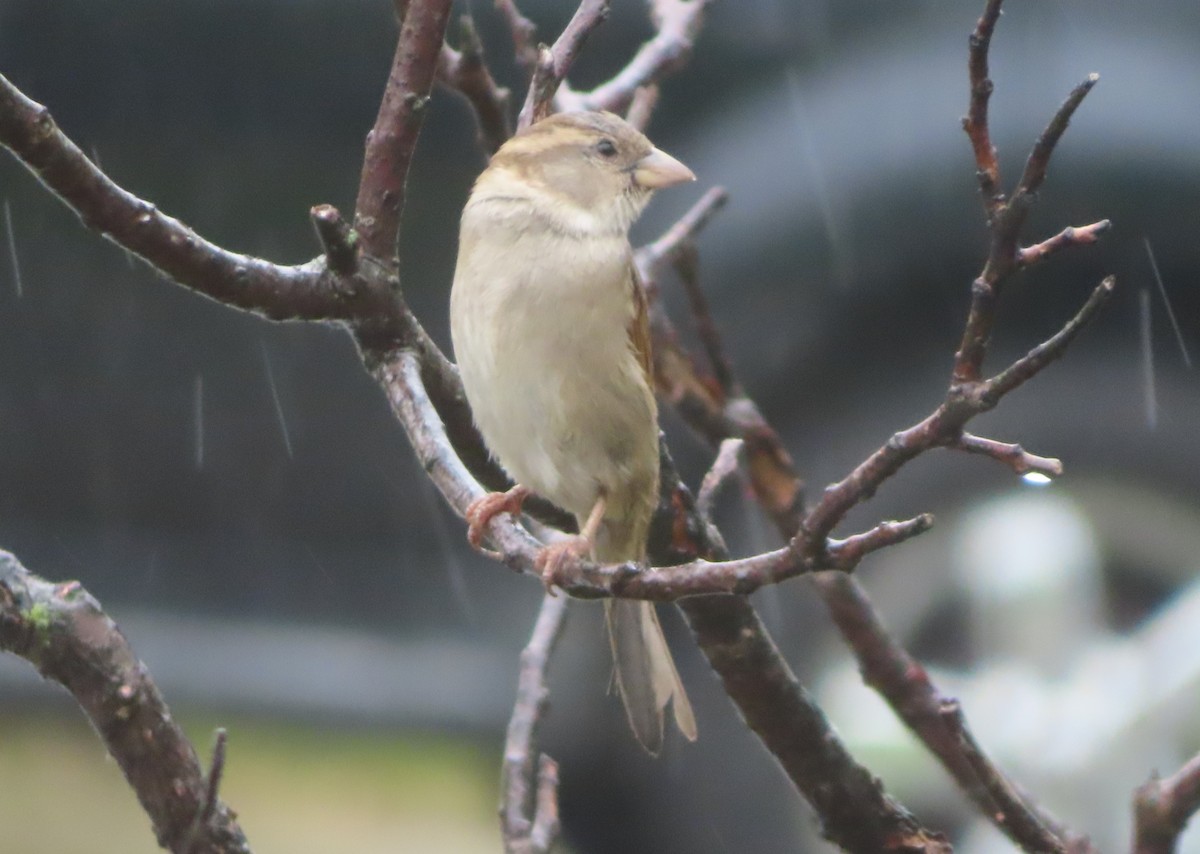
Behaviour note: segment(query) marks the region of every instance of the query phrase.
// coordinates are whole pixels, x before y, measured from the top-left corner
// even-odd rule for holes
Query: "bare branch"
[[[1060,476],[1063,472],[1063,464],[1059,459],[1043,457],[1028,453],[1018,444],[1003,443],[964,432],[947,446],[965,452],[989,456],[1010,466],[1016,474],[1021,475],[1034,472],[1053,478]]]
[[[739,437],[745,440],[747,465],[751,486],[757,498],[789,538],[798,530],[799,515],[803,501],[803,485],[777,433],[767,423],[753,401],[739,391],[731,396],[716,382],[700,376],[694,362],[681,344],[672,322],[657,299],[657,267],[672,258],[682,244],[692,239],[724,204],[728,197],[721,187],[711,189],[657,240],[637,250],[635,260],[649,297],[656,385],[660,394],[675,406],[689,426],[715,447],[726,438]]]
[[[973,759],[964,752],[963,737],[971,739],[960,711],[957,730],[951,729],[942,715],[946,705],[953,702],[940,693],[923,667],[889,635],[862,588],[852,576],[836,573],[824,573],[814,577],[838,628],[853,649],[865,682],[885,698],[894,711],[939,761],[984,816],[1018,844],[1011,824],[981,780],[980,774],[995,781],[1005,781],[1003,773],[978,752]],[[1027,804],[1028,809],[1036,812],[1038,821],[1077,854],[1094,851],[1089,842],[1061,825],[1034,805]]]
[[[638,89],[658,81],[682,67],[687,62],[704,22],[705,12],[714,0],[649,0],[652,20],[656,28],[656,35],[643,45],[627,65],[610,80],[589,91],[581,92],[564,89],[557,105],[560,110],[606,110],[620,113],[629,108]]]
[[[687,212],[656,240],[638,249],[635,258],[644,278],[649,279],[653,277],[651,268],[670,259],[681,246],[695,238],[698,234],[724,206],[728,202],[729,194],[723,187],[715,186],[706,191],[703,195]]]
[[[856,567],[867,554],[903,542],[929,530],[933,526],[934,518],[932,514],[926,513],[902,522],[890,521],[881,522],[869,531],[853,535],[843,540],[828,540],[826,547],[828,568],[849,571]],[[805,549],[805,540],[801,538],[795,541],[794,548],[801,550]]]
[[[582,0],[574,15],[552,47],[540,46],[526,100],[518,120],[518,128],[524,128],[548,115],[552,110],[555,95],[576,59],[586,39],[594,29],[606,20],[610,11],[610,0]]]
[[[547,594],[544,598],[530,640],[520,655],[520,671],[516,699],[508,727],[505,747],[500,814],[505,850],[511,854],[546,854],[558,835],[557,767],[553,760],[540,752],[538,745],[538,727],[546,715],[548,704],[546,677],[550,658],[564,625],[569,600]]]
[[[850,757],[839,737],[783,659],[747,599],[739,596],[711,596],[683,599],[679,604],[706,657],[750,728],[758,735],[817,813],[825,837],[848,851],[902,851],[949,852],[949,847],[941,836],[925,830],[883,791],[878,780]],[[663,454],[664,499],[661,505],[672,509],[670,546],[664,551],[663,540],[651,535],[650,553],[657,561],[681,552],[678,531],[688,527],[679,517],[689,515],[690,497],[680,482],[668,455]],[[715,558],[714,544],[704,542],[704,528],[696,527],[699,537],[692,546]]]
[[[1200,755],[1196,755],[1185,764],[1174,774],[1164,779],[1155,776],[1136,789],[1134,802],[1135,833],[1134,854],[1174,854],[1178,838],[1191,818],[1200,808]]]
[[[1050,158],[1072,115],[1098,80],[1098,75],[1091,75],[1075,89],[1056,113],[1033,147],[1020,180],[1010,201],[998,194],[999,173],[987,128],[987,101],[993,85],[986,77],[988,47],[1002,0],[988,0],[988,5],[971,40],[969,66],[972,88],[970,113],[963,123],[974,148],[992,236],[988,259],[982,272],[972,285],[972,303],[960,346],[955,358],[953,377],[956,382],[978,381],[994,321],[997,303],[1002,285],[1017,270],[1073,243],[1093,242],[1108,229],[1107,224],[1099,223],[1080,230],[1069,230],[1043,244],[1024,250],[1019,248],[1018,241],[1029,210],[1044,179]]]
[[[1037,193],[1043,183],[1051,156],[1058,142],[1068,126],[1071,118],[1086,96],[1099,80],[1099,74],[1092,73],[1070,93],[1036,142],[1029,156],[1024,170],[1013,196],[1013,203],[1018,202],[1019,198]]]
[[[951,738],[940,716],[942,698],[918,663],[889,636],[861,588],[852,577],[842,573],[822,573],[813,577],[843,635],[854,649],[866,682],[876,689],[972,797],[986,817],[998,820],[991,799],[981,796],[976,770],[964,757],[958,738]],[[715,444],[728,435],[740,435],[724,401],[696,374],[693,362],[681,348],[668,322],[655,317],[655,348],[667,355],[666,366],[656,370],[665,395],[675,403],[687,422]],[[888,475],[921,451],[912,446],[925,429],[932,435],[961,436],[961,424],[956,428],[951,424],[970,410],[981,407],[981,383],[967,389],[951,387],[946,406],[911,431],[901,431],[861,466],[852,477],[826,491],[823,501],[836,501],[844,485],[861,497],[869,496]],[[786,538],[794,538],[801,529],[800,480],[773,432],[768,440],[747,445],[748,469],[756,494]],[[984,40],[973,39],[972,66],[974,129],[967,127],[981,160],[981,186],[989,205],[999,182],[998,168],[991,174],[992,190],[985,184],[996,157],[987,132],[986,108],[992,85],[987,79],[987,44],[1001,4],[991,2],[977,32]],[[1087,842],[1042,814],[1041,822],[1070,843],[1072,851],[1091,850]],[[652,255],[645,248],[638,257],[653,294],[653,263],[670,254],[660,244]],[[964,443],[982,452],[982,443],[989,443],[989,451],[1012,453],[1011,447],[972,437]],[[1052,461],[1022,453],[1020,460],[1034,468],[1053,469]],[[806,525],[821,521],[821,509],[806,519]],[[686,609],[699,600],[684,599],[680,605]],[[817,547],[820,541],[809,528],[810,542]],[[1089,227],[1097,237],[1104,227]],[[1001,821],[1000,829],[1011,832]]]
[[[429,100],[452,0],[410,0],[404,14],[391,69],[374,126],[368,136],[355,210],[354,226],[360,237],[360,252],[387,263],[396,263],[400,219],[404,204],[406,178]]]
[[[1052,361],[1062,356],[1067,346],[1096,314],[1115,286],[1115,279],[1110,276],[1097,287],[1083,307],[1060,331],[999,374],[986,382],[952,384],[943,403],[930,415],[916,425],[896,433],[841,481],[826,488],[819,502],[807,515],[802,527],[809,535],[808,549],[818,548],[822,540],[841,520],[851,508],[873,495],[880,485],[910,460],[933,447],[959,444],[964,425],[975,416],[994,407],[1002,397],[1038,373]],[[982,445],[977,443],[968,449],[982,451]]]
[[[1032,266],[1067,248],[1096,243],[1102,235],[1111,229],[1111,222],[1107,219],[1081,227],[1068,227],[1058,234],[1040,243],[1019,249],[1017,256],[1017,264],[1021,267]]]
[[[0,550],[0,648],[30,661],[43,677],[62,684],[75,698],[114,757],[152,822],[160,846],[178,854],[249,854],[250,848],[230,808],[212,796],[195,750],[173,718],[144,664],[137,657],[119,629],[77,581],[52,584],[28,572],[12,554]],[[191,832],[196,819],[202,819],[193,845]]]
[[[494,153],[512,133],[508,112],[511,91],[497,85],[484,59],[483,47],[470,15],[462,15],[460,22],[463,44],[461,50],[456,50],[443,43],[438,59],[437,74],[438,81],[459,93],[472,105],[478,124],[479,143],[488,154]]]
[[[0,142],[81,218],[84,226],[103,235],[141,257],[184,286],[229,305],[255,312],[273,320],[329,318],[345,317],[349,311],[322,272],[322,265],[280,266],[255,258],[227,251],[203,239],[184,224],[117,186],[60,130],[46,108],[28,98],[0,74]]]
[[[969,114],[963,118],[963,126],[969,137],[974,152],[981,194],[990,222],[1004,199],[999,195],[1001,181],[996,149],[991,142],[988,115],[989,102],[994,86],[988,75],[988,56],[992,35],[1000,14],[1003,0],[989,0],[969,40],[969,58],[968,63],[970,90]]]
[[[688,299],[694,323],[714,378],[724,395],[728,397],[739,396],[742,392],[737,385],[732,366],[724,347],[723,341],[712,314],[709,302],[699,282],[698,267],[698,251],[693,240],[682,243],[673,254],[675,266]]]
[[[730,437],[721,442],[715,460],[703,479],[696,498],[696,510],[704,520],[711,522],[714,499],[721,486],[737,471],[738,457],[744,446],[744,439]]]
[[[1113,292],[1116,282],[1115,277],[1109,275],[1094,290],[1078,313],[1066,323],[1061,330],[981,386],[980,400],[988,407],[993,406],[1005,395],[1033,377],[1052,362],[1063,356],[1068,346],[1085,326],[1093,319]]]
[[[804,534],[788,547],[737,560],[712,562],[701,560],[675,566],[648,568],[632,562],[603,565],[584,562],[571,566],[554,582],[570,595],[582,598],[622,598],[669,602],[683,597],[719,593],[746,595],[759,588],[801,574],[827,569],[851,571],[864,555],[880,547],[907,539],[927,530],[933,518],[925,516],[903,523],[884,523],[869,532],[842,540],[823,540],[814,547]],[[419,363],[413,351],[403,351],[379,369],[380,380],[427,473],[456,512],[462,515],[471,501],[485,493],[456,456],[424,388]],[[498,514],[489,521],[488,535],[505,564],[523,573],[536,576],[535,563],[540,544],[506,514]]]

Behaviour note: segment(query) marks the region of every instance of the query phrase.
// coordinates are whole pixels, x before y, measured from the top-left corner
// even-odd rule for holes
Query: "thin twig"
[[[224,771],[227,741],[227,731],[223,728],[218,728],[215,733],[213,750],[206,781],[205,796],[191,829],[185,849],[190,854],[196,851],[199,838],[211,819],[219,803],[219,793]]]
[[[988,56],[992,35],[1001,12],[1003,0],[988,0],[985,10],[969,39],[969,72],[970,98],[968,112],[963,121],[963,126],[970,139],[974,153],[981,194],[990,222],[1003,199],[999,194],[1001,181],[997,153],[991,141],[988,114],[989,102],[994,86],[988,75]]]
[[[789,540],[798,530],[803,501],[803,483],[777,433],[766,421],[754,401],[741,392],[733,396],[726,395],[719,384],[699,375],[695,362],[682,346],[673,324],[657,297],[657,268],[672,257],[682,243],[693,238],[724,203],[726,195],[723,189],[714,187],[658,239],[636,251],[635,259],[649,298],[656,387],[661,395],[674,405],[689,426],[714,447],[726,438],[739,437],[746,441],[746,463],[753,492]]]
[[[972,284],[972,302],[952,373],[954,382],[969,383],[978,380],[995,320],[996,308],[1003,285],[1015,272],[1050,253],[1039,253],[1037,246],[1022,251],[1019,247],[1020,234],[1037,193],[1045,177],[1050,159],[1071,117],[1098,80],[1098,75],[1093,74],[1075,88],[1051,120],[1032,148],[1023,173],[1010,199],[993,195],[987,209],[991,240],[989,255],[983,270]],[[990,33],[982,48],[982,60],[973,39],[969,64],[974,81],[976,61],[983,61],[986,72],[987,45],[990,41]],[[1102,222],[1085,228],[1083,242],[1092,242],[1108,229]],[[1064,248],[1068,244],[1061,234],[1041,246],[1053,250]],[[979,158],[977,130],[971,120],[965,125]],[[1000,0],[989,0],[988,10],[999,9]],[[986,139],[986,98],[983,108],[984,134]],[[973,89],[972,110],[976,109]]]
[[[673,254],[674,265],[686,294],[698,337],[704,350],[713,377],[726,397],[736,397],[741,395],[735,376],[707,298],[699,281],[698,268],[698,253],[694,241],[686,241]]]
[[[712,465],[702,480],[695,502],[695,510],[706,530],[706,537],[722,555],[727,555],[728,549],[724,537],[712,519],[713,505],[717,493],[725,482],[737,471],[739,455],[745,444],[743,439],[731,437],[722,441]]]
[[[1200,808],[1200,754],[1192,758],[1174,774],[1164,779],[1154,776],[1136,790],[1134,801],[1135,834],[1134,841],[1134,854],[1172,854],[1176,849],[1177,840],[1191,818]]]
[[[994,377],[986,381],[951,385],[944,402],[932,413],[916,425],[896,433],[842,480],[826,488],[819,501],[806,515],[801,528],[807,535],[807,548],[819,549],[822,540],[852,508],[873,495],[880,486],[910,460],[932,448],[956,444],[966,423],[976,416],[995,407],[1004,396],[1030,379],[1065,352],[1067,346],[1094,317],[1115,286],[1115,278],[1110,276],[1096,288],[1080,310],[1060,331]]]
[[[1067,347],[1089,322],[1094,318],[1115,289],[1115,276],[1108,276],[1096,287],[1083,306],[1055,335],[1033,349],[994,377],[981,385],[981,399],[987,406],[993,406],[1004,396],[1030,379],[1050,364],[1064,355]]]
[[[1021,445],[1005,443],[964,432],[955,440],[950,443],[948,447],[967,452],[992,457],[1010,466],[1016,474],[1023,475],[1033,472],[1052,478],[1062,476],[1063,466],[1060,460],[1031,454],[1023,449]]]
[[[1074,114],[1084,99],[1099,80],[1099,74],[1092,73],[1070,93],[1035,143],[1027,160],[1023,173],[1013,194],[1013,201],[1017,202],[1019,197],[1036,194],[1044,181],[1051,156]]]
[[[458,51],[444,43],[438,57],[437,76],[438,81],[461,94],[472,106],[478,125],[478,140],[485,153],[492,154],[508,139],[512,132],[509,116],[510,91],[496,83],[485,61],[482,43],[471,16],[463,15],[459,21],[463,45]]]
[[[564,87],[557,105],[559,110],[606,110],[620,113],[629,108],[638,90],[663,78],[683,66],[689,58],[704,23],[706,11],[714,0],[647,0],[656,33],[613,78],[589,91],[578,92]]]
[[[734,437],[722,440],[712,466],[703,478],[696,499],[696,509],[700,516],[708,522],[712,521],[713,502],[721,486],[738,470],[738,457],[745,444],[744,440]]]
[[[576,59],[586,39],[594,29],[606,20],[610,11],[610,0],[582,0],[574,15],[552,47],[540,47],[526,99],[518,120],[518,128],[523,128],[543,118],[551,112],[555,95]]]
[[[547,672],[550,659],[563,628],[569,600],[547,594],[544,598],[529,641],[521,653],[517,695],[506,736],[500,814],[505,850],[511,854],[543,854],[551,848],[558,832],[557,767],[553,760],[541,753],[538,744],[538,729],[546,714],[548,706]]]
[[[30,661],[44,678],[60,683],[72,694],[115,759],[152,822],[160,846],[178,854],[249,854],[250,848],[232,810],[216,797],[209,797],[210,787],[195,751],[174,718],[144,664],[138,658],[117,626],[78,582],[52,584],[28,572],[13,554],[0,550],[0,648]],[[208,813],[193,842],[189,837],[196,817]]]
[[[1017,262],[1020,267],[1028,267],[1040,262],[1065,249],[1077,246],[1094,244],[1111,229],[1111,223],[1108,219],[1080,227],[1068,227],[1056,235],[1037,244],[1022,248],[1018,251]]]
[[[707,190],[698,201],[691,206],[685,214],[657,239],[637,250],[636,257],[638,265],[644,276],[649,277],[651,268],[669,259],[681,246],[694,238],[728,202],[729,194],[723,187],[715,186]]]

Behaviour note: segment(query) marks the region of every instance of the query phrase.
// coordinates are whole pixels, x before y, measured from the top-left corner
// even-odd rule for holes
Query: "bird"
[[[658,497],[659,437],[646,298],[635,267],[628,231],[656,190],[696,180],[690,168],[654,146],[641,132],[611,112],[557,112],[521,130],[499,148],[474,184],[461,216],[458,253],[450,300],[452,345],[466,397],[485,445],[516,485],[511,490],[478,498],[467,508],[468,538],[478,549],[492,517],[506,511],[518,517],[524,498],[534,493],[575,516],[579,535],[541,547],[536,566],[549,588],[569,561],[587,558],[603,563],[645,560],[648,532]],[[661,751],[668,703],[681,734],[695,741],[696,720],[651,602],[614,599],[605,601],[606,622],[614,661],[613,681],[636,739],[653,756]]]

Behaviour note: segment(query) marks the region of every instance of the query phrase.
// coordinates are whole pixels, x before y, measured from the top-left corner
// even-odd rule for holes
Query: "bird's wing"
[[[648,386],[654,388],[653,360],[647,296],[636,267],[631,258],[628,267],[628,286],[631,292],[631,302],[633,306],[633,312],[628,329],[630,345],[643,369]]]

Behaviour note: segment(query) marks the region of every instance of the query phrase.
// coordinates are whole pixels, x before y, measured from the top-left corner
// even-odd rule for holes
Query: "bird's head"
[[[653,191],[695,179],[693,172],[676,159],[654,147],[644,135],[615,114],[603,112],[557,113],[518,133],[498,150],[476,185],[475,194],[531,194],[542,208],[574,229],[591,224],[597,229],[627,231],[644,207]]]

